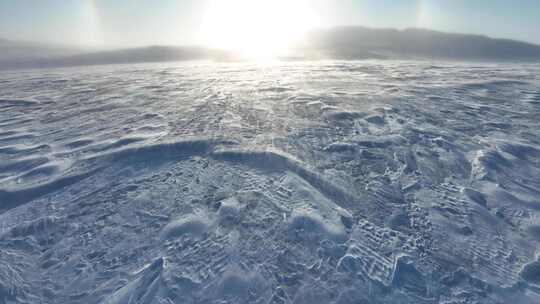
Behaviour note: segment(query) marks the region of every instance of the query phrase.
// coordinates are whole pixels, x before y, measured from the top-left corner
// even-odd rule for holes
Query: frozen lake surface
[[[540,65],[514,64],[475,64],[383,61],[343,62],[326,61],[261,65],[199,63],[84,67],[64,69],[4,72],[0,73],[0,303],[470,303],[540,303]]]

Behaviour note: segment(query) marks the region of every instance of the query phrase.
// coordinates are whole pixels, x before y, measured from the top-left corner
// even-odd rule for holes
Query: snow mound
[[[201,237],[208,231],[211,224],[211,222],[208,218],[201,214],[196,215],[191,215],[177,219],[171,222],[164,227],[161,233],[161,239],[166,240],[177,238],[183,236]]]

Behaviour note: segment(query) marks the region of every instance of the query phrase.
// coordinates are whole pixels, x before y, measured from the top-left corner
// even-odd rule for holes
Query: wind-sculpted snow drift
[[[280,63],[271,65],[227,64],[135,65],[11,72],[0,74],[0,303],[510,303],[540,303],[540,66],[511,64],[487,65],[367,61],[353,62]]]

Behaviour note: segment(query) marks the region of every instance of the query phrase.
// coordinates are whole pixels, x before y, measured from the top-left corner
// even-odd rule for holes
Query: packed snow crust
[[[469,303],[540,303],[540,65],[378,61],[349,62],[322,61],[278,63],[265,65],[241,63],[197,63],[107,66],[4,72],[0,75],[0,303]]]

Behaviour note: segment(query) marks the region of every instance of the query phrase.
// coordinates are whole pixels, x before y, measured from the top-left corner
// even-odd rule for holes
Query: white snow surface
[[[470,303],[540,303],[540,65],[394,61],[323,61],[277,63],[262,65],[243,63],[186,63],[104,66],[1,72],[0,77],[0,303]]]

